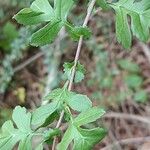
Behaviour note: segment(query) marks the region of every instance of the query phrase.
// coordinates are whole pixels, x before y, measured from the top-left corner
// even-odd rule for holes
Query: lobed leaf
[[[53,9],[49,3],[48,0],[35,0],[31,5],[31,7],[29,8],[25,8],[18,12],[13,18],[17,20],[18,23],[26,25],[32,25],[44,22],[46,22],[50,21],[50,20],[55,18],[54,10]]]
[[[60,20],[56,20],[54,21],[53,21],[49,23],[41,29],[34,33],[31,38],[31,44],[34,46],[42,46],[50,43],[53,42],[61,28],[62,28],[63,24]]]
[[[71,96],[67,101],[67,103],[72,109],[80,112],[85,111],[90,108],[92,107],[92,103],[89,98],[85,95],[77,94],[75,94]]]
[[[81,126],[95,121],[99,118],[103,116],[105,113],[104,109],[97,107],[92,107],[94,108],[89,108],[89,109],[79,114],[74,120],[74,125],[77,126]]]
[[[66,0],[68,1],[64,0],[55,0],[54,3],[54,5],[55,13],[57,17],[63,19],[61,20],[66,21],[67,17],[68,14],[70,10],[73,6],[74,2],[73,0]]]
[[[31,124],[38,127],[43,126],[41,125],[45,124],[47,118],[48,118],[52,116],[53,116],[53,114],[57,109],[59,105],[60,104],[56,101],[51,103],[50,103],[46,105],[44,105],[38,108],[34,111],[32,115]]]
[[[32,130],[30,126],[31,117],[31,113],[26,113],[26,109],[19,106],[17,106],[14,110],[12,116],[13,120],[18,128],[14,128],[13,122],[11,121],[10,120],[5,122],[2,127],[2,133],[0,135],[0,148],[1,150],[5,150],[9,149],[9,150],[13,149],[17,142],[20,141],[19,144],[19,150],[26,150],[26,149],[30,150],[32,149],[31,142],[32,136],[34,135]]]
[[[150,18],[148,14],[150,11],[150,2],[147,0],[143,0],[136,2],[138,1],[132,0],[119,0],[118,2],[110,4],[111,7],[115,10],[116,14],[116,32],[118,41],[126,48],[129,48],[131,45],[132,37],[130,29],[131,30],[132,30],[133,35],[137,37],[139,39],[145,42],[149,39],[149,35],[150,22],[149,20]],[[131,20],[131,29],[129,28],[128,15],[130,16]]]

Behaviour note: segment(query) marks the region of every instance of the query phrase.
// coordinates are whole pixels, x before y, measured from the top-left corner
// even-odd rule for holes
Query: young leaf
[[[90,32],[89,28],[80,26],[76,26],[78,27],[72,25],[68,22],[66,22],[66,26],[67,30],[69,33],[72,39],[76,41],[79,40],[80,37],[82,36],[87,39],[88,38],[91,36],[91,30]]]
[[[35,110],[32,115],[32,117],[31,124],[35,126],[39,126],[38,127],[43,125],[44,124],[45,124],[47,118],[48,118],[56,111],[59,106],[59,103],[56,101],[55,101],[51,103],[40,107]]]
[[[89,109],[79,114],[74,120],[74,125],[77,126],[81,126],[95,121],[99,118],[105,114],[105,113],[104,109],[97,107],[92,107],[94,108],[89,108]]]
[[[67,104],[74,110],[81,112],[81,111],[85,111],[90,108],[92,107],[92,103],[89,98],[85,95],[77,94],[72,95],[67,101]]]
[[[53,21],[49,23],[41,29],[32,35],[31,40],[31,44],[34,46],[42,46],[47,44],[53,42],[53,41],[56,37],[61,28],[62,28],[63,24],[60,20],[56,20],[54,21]]]
[[[131,18],[131,29],[134,35],[139,39],[145,42],[147,41],[149,37],[149,33],[150,23],[149,18],[150,18],[148,14],[150,11],[150,2],[147,0],[142,0],[137,2],[137,0],[135,3],[135,0],[119,0],[118,2],[110,4],[110,5],[116,12],[116,30],[118,41],[122,43],[125,48],[129,48],[130,47],[132,38],[131,35],[128,21],[127,16],[128,14]]]
[[[89,129],[85,129],[79,128],[78,131],[79,133],[77,134],[76,132],[76,136],[77,135],[74,140],[74,145],[73,150],[78,150],[80,149],[85,150],[89,150],[93,149],[93,146],[100,142],[106,135],[107,133],[106,129],[100,128]]]
[[[78,62],[76,69],[75,77],[74,81],[77,83],[83,80],[84,78],[85,70],[84,66],[79,63]],[[66,62],[66,64],[65,62],[63,66],[64,68],[64,73],[67,77],[69,81],[70,80],[71,74],[72,69],[74,65],[74,63],[70,63]]]

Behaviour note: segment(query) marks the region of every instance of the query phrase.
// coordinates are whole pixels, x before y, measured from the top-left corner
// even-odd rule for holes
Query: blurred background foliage
[[[18,104],[32,109],[38,106],[42,103],[42,97],[54,88],[62,85],[64,80],[62,64],[67,61],[72,62],[75,52],[77,43],[73,43],[63,28],[59,34],[59,36],[53,44],[37,48],[29,46],[30,36],[35,29],[35,27],[24,27],[17,24],[12,18],[15,13],[22,8],[29,6],[33,0],[0,0],[0,107],[0,124],[1,124],[10,117],[12,109]],[[134,39],[132,50],[128,51],[123,49],[117,42],[115,37],[114,18],[112,11],[100,11],[100,7],[96,7],[89,24],[91,31],[92,29],[93,36],[84,42],[80,60],[85,66],[87,70],[85,80],[81,83],[74,86],[74,90],[87,94],[93,100],[95,105],[98,104],[116,112],[123,112],[135,114],[140,113],[145,114],[150,113],[150,109],[146,110],[149,105],[150,93],[150,64],[140,44]],[[81,25],[85,16],[85,12],[88,1],[80,0],[78,4],[70,14],[69,18],[75,25]]]

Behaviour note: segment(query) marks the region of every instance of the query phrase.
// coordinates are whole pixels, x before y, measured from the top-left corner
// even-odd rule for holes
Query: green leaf
[[[119,0],[118,2],[110,4],[111,7],[115,10],[116,14],[116,29],[117,37],[118,41],[122,43],[125,48],[129,48],[130,47],[132,38],[131,35],[129,27],[129,23],[127,17],[129,15],[131,19],[131,28],[133,35],[134,35],[139,39],[145,42],[149,39],[149,35],[150,21],[149,22],[150,16],[148,15],[150,11],[150,2],[147,0],[142,0],[137,2],[137,0],[135,3],[135,0]]]
[[[4,27],[3,29],[3,33],[6,37],[6,39],[11,41],[15,39],[18,35],[18,32],[15,25],[10,22],[7,22]]]
[[[62,28],[63,24],[60,20],[56,20],[54,21],[53,21],[49,23],[41,29],[34,33],[31,38],[31,44],[34,46],[42,46],[47,44],[51,44],[49,43],[53,42],[61,28]]]
[[[51,103],[40,107],[35,110],[32,115],[32,119],[31,124],[37,127],[39,127],[43,125],[43,123],[44,125],[47,119],[48,118],[54,115],[52,114],[58,109],[59,105],[60,104],[56,101]]]
[[[32,145],[31,140],[32,142],[32,136],[34,135],[30,135],[20,141],[18,149],[21,150],[32,150]]]
[[[43,144],[42,143],[38,145],[35,150],[43,150]]]
[[[136,92],[134,96],[134,100],[137,102],[144,103],[148,100],[148,95],[146,91],[142,90],[137,92]]]
[[[140,70],[139,66],[135,63],[127,59],[121,59],[117,62],[119,66],[123,69],[131,72],[135,72],[136,73],[140,71]]]
[[[110,6],[108,5],[106,0],[97,0],[97,4],[104,10],[109,10],[110,8]]]
[[[31,150],[31,139],[33,135],[33,131],[32,131],[30,126],[31,118],[31,113],[26,113],[26,109],[19,106],[17,106],[14,110],[12,116],[14,122],[17,127],[18,128],[14,128],[12,121],[7,121],[3,124],[2,129],[2,133],[0,135],[0,149],[3,150],[7,150],[7,149],[11,150],[15,146],[18,141],[20,141],[19,145],[19,149],[22,150]]]
[[[43,12],[47,18],[53,19],[55,16],[54,10],[51,6],[48,0],[35,0],[31,5],[31,9],[37,12]]]
[[[61,97],[66,97],[65,94],[65,90],[62,88],[57,88],[59,89],[55,89],[52,91],[42,99],[45,100],[57,100],[55,101],[60,100]]]
[[[43,17],[43,12],[36,12],[29,8],[25,8],[23,9],[19,12],[13,17],[18,23],[25,25],[32,25],[40,23],[44,21],[48,21],[47,18]]]
[[[49,4],[48,0],[35,0],[32,4],[30,8],[25,8],[18,12],[13,18],[17,20],[18,23],[26,25],[32,25],[44,22],[48,22],[49,21],[55,17],[54,15],[54,11],[50,4]]]
[[[126,83],[128,87],[135,88],[136,88],[140,87],[143,81],[143,80],[140,76],[136,75],[132,74],[134,75],[129,75],[125,77],[125,83]]]
[[[94,108],[89,108],[89,109],[79,114],[74,120],[74,125],[77,126],[81,126],[95,121],[99,118],[103,116],[105,113],[104,109],[97,107],[92,107]]]
[[[85,70],[84,66],[79,63],[78,62],[76,69],[75,77],[74,81],[77,83],[83,80],[84,78]],[[64,72],[65,76],[69,79],[67,80],[70,80],[71,76],[72,69],[74,65],[74,63],[70,63],[66,62],[66,64],[65,62],[63,66],[64,68]]]
[[[44,141],[48,143],[48,144],[52,144],[53,142],[53,138],[56,136],[60,136],[61,132],[59,129],[50,129],[47,131],[45,131],[43,137],[44,135]]]
[[[92,103],[89,98],[85,95],[77,94],[72,95],[67,101],[67,103],[73,110],[80,111],[78,112],[84,111],[92,107]]]
[[[69,98],[76,93],[69,91],[64,87],[65,88],[61,88],[55,89],[52,91],[46,96],[45,96],[43,100],[48,100],[61,101],[62,103],[69,99]]]
[[[70,10],[73,6],[74,2],[73,0],[66,0],[68,1],[64,0],[55,0],[54,3],[55,13],[58,18],[64,20],[62,21],[66,21],[67,17],[68,14]]]
[[[68,147],[71,142],[74,141],[73,150],[91,150],[95,144],[96,144],[102,140],[105,136],[107,132],[105,129],[99,128],[91,129],[87,129],[77,128],[77,127],[72,125],[71,123],[64,135],[61,142],[58,144],[57,149],[58,150],[67,150]]]
[[[116,9],[116,35],[118,40],[124,47],[125,48],[130,48],[131,46],[131,32],[129,28],[127,17],[127,15],[126,11],[120,8],[116,8],[115,11]]]
[[[69,22],[66,22],[67,31],[68,31],[70,35],[73,40],[78,41],[81,36],[82,36],[87,39],[88,38],[91,36],[91,32],[88,27],[76,26],[71,25]]]
[[[57,150],[67,150],[67,149],[69,145],[73,139],[75,134],[74,130],[74,126],[70,125],[66,131],[63,137],[61,142],[57,145]]]
[[[28,112],[26,115],[26,109],[19,106],[17,106],[13,111],[12,118],[15,123],[20,130],[24,132],[31,132],[32,131],[30,127],[31,121],[31,113]]]
[[[7,121],[3,124],[2,129],[2,133],[0,135],[0,149],[3,150],[9,149],[11,150],[20,139],[20,137],[18,133],[17,134],[16,130],[13,125],[12,121]]]
[[[82,150],[80,149],[85,150],[89,150],[93,149],[94,145],[96,145],[98,143],[106,136],[107,132],[106,130],[102,128],[86,129],[79,128],[78,130],[78,134],[76,134],[77,136],[75,138],[74,142],[74,146],[73,150],[80,150],[78,149]]]

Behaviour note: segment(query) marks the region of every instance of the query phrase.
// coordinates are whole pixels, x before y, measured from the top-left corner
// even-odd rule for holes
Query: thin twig
[[[14,73],[18,72],[19,71],[34,61],[44,55],[44,53],[42,52],[40,52],[30,58],[26,60],[26,61],[14,68]]]
[[[123,145],[130,144],[135,144],[143,142],[149,142],[150,140],[150,136],[146,136],[148,137],[143,137],[133,138],[123,139],[119,141],[115,142],[114,143],[107,146],[99,150],[111,150],[114,146],[119,144]]]
[[[72,69],[70,82],[69,83],[68,90],[71,91],[72,87],[75,74],[76,70],[76,68],[79,58],[80,54],[83,41],[83,36],[81,36],[79,40],[76,53],[74,61],[74,65]],[[83,26],[84,27],[87,25],[89,20],[94,6],[96,2],[96,0],[92,0],[90,4],[89,5],[89,6],[87,10],[87,14],[84,21]],[[56,128],[59,128],[61,125],[62,120],[64,115],[64,111],[62,111],[59,119],[57,123]],[[56,137],[55,137],[53,142],[52,149],[53,150],[55,150],[56,142]]]
[[[132,120],[136,120],[143,123],[150,124],[150,122],[149,118],[145,117],[142,116],[142,117],[138,115],[134,115],[122,113],[109,112],[111,113],[108,113],[102,117],[107,118],[116,118],[125,119]]]

